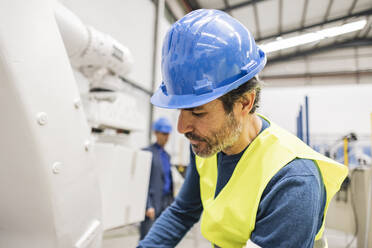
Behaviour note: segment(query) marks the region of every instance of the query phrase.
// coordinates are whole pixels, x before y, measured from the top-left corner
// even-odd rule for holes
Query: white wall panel
[[[358,57],[358,68],[361,70],[372,70],[372,47],[370,46],[368,47],[366,47],[358,48],[357,52],[359,56]]]
[[[372,52],[372,46],[367,46],[369,47],[359,47],[358,50],[358,54],[370,54],[371,56]]]
[[[357,78],[353,76],[347,75],[348,76],[332,77],[314,77],[308,80],[308,84],[311,85],[319,86],[323,86],[328,85],[326,86],[333,85],[334,85],[336,88],[339,84],[341,88],[343,86],[341,85],[352,84],[356,84],[357,82]]]
[[[361,75],[359,78],[359,83],[364,84],[372,84],[372,75]],[[372,110],[371,111],[372,113]]]
[[[346,85],[324,86],[289,87],[273,88],[265,88],[262,92],[261,107],[259,111],[269,117],[283,127],[294,133],[296,129],[296,118],[300,104],[304,104],[304,99],[305,95],[309,95],[310,129],[310,134],[326,133],[329,134],[343,134],[353,131],[360,134],[370,134],[370,114],[372,111],[372,103],[371,99],[372,85]],[[339,78],[334,80],[339,82],[346,79]]]
[[[330,72],[339,71],[351,71],[356,70],[356,66],[355,59],[352,57],[348,59],[338,60],[334,60],[330,61],[324,60],[309,60],[309,70],[312,72],[327,72],[332,71]]]
[[[354,50],[352,49],[340,49],[336,50],[332,50],[327,52],[321,53],[317,53],[311,56],[311,58],[313,58],[315,60],[319,58],[323,59],[327,58],[331,59],[337,57],[344,56],[349,57],[353,57],[354,55]]]
[[[261,74],[264,75],[276,75],[289,74],[304,73],[306,70],[306,65],[305,60],[289,60],[288,62],[284,63],[277,63],[270,65],[265,68],[264,69]]]
[[[309,84],[309,80],[307,80],[303,78],[298,79],[298,78],[283,78],[279,79],[269,79],[265,80],[264,78],[264,85],[267,87],[286,87],[303,86]]]

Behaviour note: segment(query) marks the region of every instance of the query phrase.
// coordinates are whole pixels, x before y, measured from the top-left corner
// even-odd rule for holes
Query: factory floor
[[[132,225],[125,227],[116,229],[105,232],[103,242],[102,248],[124,248],[136,247],[138,240],[139,236],[138,229],[138,225]],[[326,229],[325,233],[326,233],[328,241],[328,248],[355,248],[357,247],[355,238],[350,246],[348,246],[353,239],[353,235],[348,235],[342,232],[330,229]],[[187,248],[191,247],[196,248],[210,248],[211,246],[209,242],[203,238],[200,233],[199,224],[196,224],[188,233],[185,237],[177,246],[177,248]]]

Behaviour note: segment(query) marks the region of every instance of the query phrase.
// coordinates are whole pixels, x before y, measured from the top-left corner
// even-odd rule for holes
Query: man
[[[173,183],[171,169],[170,156],[164,149],[169,137],[172,127],[169,121],[165,118],[160,118],[155,122],[153,124],[153,130],[156,138],[156,142],[147,148],[144,149],[152,152],[152,161],[150,178],[147,202],[146,208],[145,219],[140,226],[140,239],[142,240],[146,235],[148,231],[151,227],[154,221],[173,201]]]
[[[260,93],[260,83],[256,75],[262,70],[266,62],[265,53],[258,47],[247,29],[235,19],[223,12],[215,10],[198,10],[190,13],[172,25],[164,40],[162,54],[162,65],[163,83],[151,98],[153,104],[160,107],[180,109],[178,124],[178,131],[187,137],[191,144],[191,160],[185,181],[175,201],[160,217],[143,241],[139,242],[139,247],[174,247],[201,215],[201,231],[204,237],[216,247],[296,247],[326,247],[326,242],[322,237],[326,212],[331,198],[338,190],[347,173],[346,167],[314,151],[304,143],[263,116],[256,114]],[[281,99],[272,99],[278,102],[279,107]]]

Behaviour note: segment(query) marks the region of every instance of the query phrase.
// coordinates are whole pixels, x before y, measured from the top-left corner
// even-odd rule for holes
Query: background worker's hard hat
[[[164,133],[170,133],[172,131],[172,127],[171,124],[168,119],[167,119],[163,117],[161,118],[160,118],[153,123],[152,128],[155,132],[156,131]]]
[[[248,30],[240,22],[222,11],[199,9],[188,14],[172,25],[163,42],[162,55],[162,71],[163,81],[161,85],[151,98],[151,102],[158,107],[169,108],[190,108],[202,105],[216,99],[246,82],[262,70],[266,63],[265,53],[257,46],[254,39]]]

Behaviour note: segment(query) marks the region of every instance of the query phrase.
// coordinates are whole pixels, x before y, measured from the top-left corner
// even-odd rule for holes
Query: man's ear
[[[249,114],[253,107],[255,100],[256,96],[256,92],[255,90],[251,90],[251,91],[244,93],[245,94],[241,97],[240,101],[242,109],[242,112],[245,114]]]

